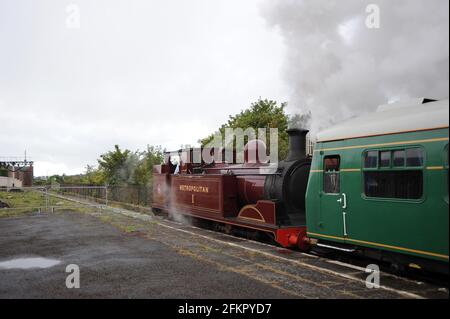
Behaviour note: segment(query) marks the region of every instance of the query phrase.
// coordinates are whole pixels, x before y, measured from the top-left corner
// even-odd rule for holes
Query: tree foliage
[[[106,153],[101,155],[98,161],[99,165],[99,170],[103,172],[105,177],[105,182],[110,185],[146,185],[151,181],[153,166],[162,163],[164,156],[161,147],[147,146],[146,150],[142,152],[138,151],[132,152],[126,149],[122,151],[118,145],[115,145],[115,149]]]
[[[147,145],[146,151],[140,153],[140,161],[134,172],[134,178],[135,184],[142,185],[146,185],[151,182],[152,177],[152,173],[154,165],[158,165],[163,162],[164,158],[163,150],[158,145],[158,147]]]
[[[304,128],[308,127],[311,117],[311,113],[288,115],[286,112],[287,102],[279,104],[275,101],[266,99],[260,99],[256,102],[252,103],[250,107],[242,111],[238,114],[229,116],[229,120],[219,128],[216,132],[201,140],[199,142],[204,146],[213,141],[215,136],[220,134],[223,141],[225,134],[225,129],[230,128],[235,129],[240,128],[245,131],[248,128],[253,128],[256,133],[259,128],[266,128],[266,138],[268,150],[270,153],[270,128],[278,128],[278,156],[280,160],[286,159],[288,152],[288,135],[286,131],[289,128]],[[245,138],[245,143],[249,140]]]
[[[220,134],[224,138],[226,128],[241,128],[245,130],[248,128],[253,128],[256,133],[259,128],[266,128],[266,136],[267,146],[269,149],[269,140],[270,128],[278,128],[278,155],[280,159],[284,159],[287,155],[288,151],[288,136],[286,132],[288,127],[289,117],[285,112],[285,109],[288,103],[282,103],[279,106],[276,101],[259,99],[257,102],[252,103],[248,109],[242,111],[238,114],[229,116],[228,122],[222,125],[217,132],[199,141],[204,146],[214,139],[215,134]],[[244,142],[248,142],[246,138]]]
[[[107,153],[100,155],[100,159],[98,159],[99,169],[104,172],[105,178],[105,182],[110,185],[118,185],[125,184],[130,181],[131,175],[134,170],[133,164],[135,163],[134,159],[135,153],[132,153],[130,150],[126,149],[122,151],[118,145],[115,145],[113,151],[108,151]]]
[[[123,150],[116,144],[113,150],[102,154],[98,160],[98,167],[91,165],[86,165],[84,174],[72,175],[53,175],[46,179],[39,178],[34,180],[34,185],[46,185],[54,183],[76,185],[112,185],[123,186],[130,185],[145,186],[151,183],[153,166],[163,163],[164,156],[162,148],[148,145],[146,150],[141,152],[137,151],[133,152],[127,149]]]

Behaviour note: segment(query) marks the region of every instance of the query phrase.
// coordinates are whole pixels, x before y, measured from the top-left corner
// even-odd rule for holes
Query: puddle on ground
[[[0,262],[0,269],[22,269],[43,268],[49,268],[54,266],[60,263],[60,260],[38,257],[33,257],[31,258],[19,258],[13,259],[6,261]]]

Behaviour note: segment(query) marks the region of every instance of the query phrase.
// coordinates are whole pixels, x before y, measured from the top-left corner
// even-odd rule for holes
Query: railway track
[[[222,270],[236,272],[267,284],[284,291],[288,289],[293,297],[302,298],[411,298],[415,299],[434,298],[448,298],[448,289],[443,286],[390,274],[382,271],[380,275],[380,288],[368,289],[365,284],[367,274],[364,267],[340,261],[278,247],[269,244],[225,234],[176,221],[159,216],[153,217],[137,213],[114,208],[114,212],[126,217],[143,221],[157,223],[158,227],[152,229],[152,234],[147,238],[159,241],[183,254],[210,264]],[[136,234],[146,236],[146,228],[136,225]]]
[[[289,264],[295,268],[301,269],[300,273],[305,272],[305,269],[315,271],[327,277],[338,278],[335,283],[325,281],[330,287],[334,286],[338,286],[342,278],[344,281],[356,283],[359,287],[368,290],[372,290],[365,287],[368,274],[365,267],[374,261],[366,259],[352,259],[348,256],[336,255],[332,259],[321,255],[301,252],[280,247],[270,244],[225,234],[191,225],[188,225],[162,217],[159,217],[162,221],[160,225],[167,228],[194,236],[198,236],[206,240],[217,242],[247,251],[251,253],[260,255],[276,261],[277,266],[280,263],[284,265]],[[418,299],[429,298],[448,298],[448,278],[436,277],[410,276],[406,277],[391,273],[381,267],[380,276],[380,286],[378,289],[385,292],[394,293],[390,297],[395,298],[394,294],[404,298],[414,298]],[[366,295],[376,297],[377,293],[369,293]],[[351,291],[348,296],[352,296]]]
[[[416,281],[417,282],[425,282],[439,286],[443,286],[442,290],[449,290],[449,279],[448,275],[429,272],[425,272],[421,270],[411,269],[398,270],[388,263],[385,263],[365,257],[338,251],[336,250],[327,250],[321,249],[308,252],[301,252],[302,255],[314,257],[320,257],[332,263],[346,266],[358,270],[365,271],[368,264],[377,264],[383,273],[400,278],[404,278]],[[199,228],[206,228],[212,232],[218,232],[210,224],[199,219],[195,218],[189,218],[190,226],[193,223],[200,226],[192,226]],[[280,247],[272,238],[266,237],[261,237],[258,239],[254,238],[253,240],[278,248]],[[166,215],[161,213],[160,217],[168,220],[172,220]],[[245,239],[250,239],[243,236],[233,234],[228,236],[236,236]],[[287,251],[291,251],[291,249],[284,249]]]

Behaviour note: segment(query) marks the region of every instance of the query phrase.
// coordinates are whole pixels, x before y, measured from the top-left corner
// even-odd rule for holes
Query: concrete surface
[[[0,219],[0,262],[14,258],[36,256],[62,260],[59,265],[45,269],[0,269],[0,298],[223,298],[281,298],[290,296],[278,290],[235,273],[217,271],[214,267],[178,253],[159,242],[137,237],[119,230],[90,216],[76,213]],[[65,284],[66,276],[65,268],[69,264],[77,264],[80,268],[80,289],[68,289]]]
[[[51,268],[11,269],[0,269],[0,298],[259,298],[449,298],[447,289],[382,273],[380,284],[384,287],[377,289],[368,289],[365,285],[366,274],[363,269],[351,267],[309,255],[169,221],[156,217],[130,212],[94,211],[86,213],[65,212],[17,217],[0,218],[0,263],[22,258],[47,258],[61,262]],[[76,264],[80,267],[81,289],[67,289],[65,283],[67,274],[65,270],[68,264]]]

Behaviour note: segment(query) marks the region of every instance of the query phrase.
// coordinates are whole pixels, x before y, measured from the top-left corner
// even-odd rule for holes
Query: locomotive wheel
[[[162,212],[162,210],[158,208],[153,208],[152,206],[152,209],[151,209],[154,214],[156,215],[160,215]]]
[[[233,229],[232,225],[228,224],[227,223],[224,227],[223,231],[225,231],[223,232],[229,235],[231,235],[233,230],[232,227]]]

